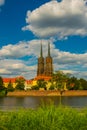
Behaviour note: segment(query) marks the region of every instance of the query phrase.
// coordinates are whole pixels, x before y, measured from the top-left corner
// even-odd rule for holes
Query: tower
[[[40,76],[44,74],[44,60],[42,47],[42,42],[41,44],[40,53],[40,57],[38,59],[38,65],[37,72],[37,76]]]
[[[53,71],[53,67],[52,58],[50,54],[50,43],[48,43],[48,57],[47,55],[46,59],[45,63],[46,61],[45,66],[45,75],[48,76],[52,76]]]
[[[41,44],[40,53],[40,57],[38,59],[37,72],[37,78],[41,77],[40,78],[46,79],[46,77],[50,77],[48,78],[49,80],[52,75],[53,71],[53,67],[52,58],[50,54],[50,43],[48,43],[48,54],[46,58],[45,57],[45,61],[43,55],[42,42]]]

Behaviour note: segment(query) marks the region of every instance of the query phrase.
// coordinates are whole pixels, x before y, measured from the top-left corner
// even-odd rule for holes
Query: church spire
[[[40,53],[40,57],[43,57],[42,45],[42,41],[41,44],[41,48]]]
[[[50,43],[48,43],[48,57],[50,57]]]

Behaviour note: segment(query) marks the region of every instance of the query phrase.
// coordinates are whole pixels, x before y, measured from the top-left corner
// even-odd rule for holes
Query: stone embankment
[[[38,90],[29,90],[31,91],[27,90],[29,91],[20,91],[8,92],[7,96],[60,96],[60,91],[50,90],[47,91],[43,90],[42,91]],[[87,90],[72,90],[68,91],[64,91],[62,94],[62,96],[87,96]]]

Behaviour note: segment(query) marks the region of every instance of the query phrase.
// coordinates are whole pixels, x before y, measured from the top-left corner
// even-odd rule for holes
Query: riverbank
[[[43,90],[29,90],[31,91],[27,90],[29,91],[20,91],[8,92],[7,96],[18,96],[16,97],[21,96],[60,96],[60,92],[56,90],[47,90],[49,91],[45,90],[47,91]],[[72,90],[68,91],[64,91],[62,94],[62,96],[87,96],[87,90]]]

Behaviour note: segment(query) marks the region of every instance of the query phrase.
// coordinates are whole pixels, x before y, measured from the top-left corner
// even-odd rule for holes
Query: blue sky
[[[64,0],[60,1],[56,0],[0,0],[0,75],[3,77],[13,77],[23,75],[26,79],[30,79],[36,76],[37,63],[37,59],[39,55],[40,47],[41,40],[42,40],[43,48],[43,54],[45,58],[47,55],[47,46],[48,42],[50,42],[51,48],[51,54],[53,58],[54,67],[54,71],[59,70],[61,70],[66,73],[70,73],[75,76],[79,78],[83,78],[87,79],[87,11],[86,0]]]

